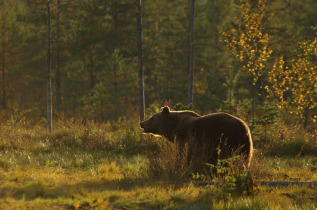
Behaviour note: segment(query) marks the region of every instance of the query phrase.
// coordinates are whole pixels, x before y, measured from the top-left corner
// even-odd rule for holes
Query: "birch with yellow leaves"
[[[248,71],[251,75],[252,79],[252,115],[251,130],[253,130],[254,124],[254,116],[255,100],[254,87],[257,81],[261,75],[266,63],[272,52],[271,48],[269,46],[269,37],[268,33],[265,33],[265,24],[268,19],[272,16],[267,14],[267,5],[266,1],[259,0],[254,6],[251,6],[250,0],[246,0],[241,6],[241,20],[237,28],[238,29],[232,29],[227,32],[223,32],[223,40],[227,45],[230,49],[232,53],[237,60],[241,65],[243,69]]]
[[[286,65],[283,56],[276,60],[272,69],[269,73],[268,79],[271,86],[265,86],[270,96],[274,96],[279,99],[278,108],[295,108],[293,109],[289,109],[291,113],[295,114],[302,118],[304,127],[306,127],[311,116],[315,123],[317,120],[317,113],[310,114],[317,106],[317,29],[315,29],[315,36],[313,40],[309,41],[304,41],[299,43],[299,49],[297,50],[295,58],[291,60],[289,65]],[[290,97],[286,97],[287,94]]]

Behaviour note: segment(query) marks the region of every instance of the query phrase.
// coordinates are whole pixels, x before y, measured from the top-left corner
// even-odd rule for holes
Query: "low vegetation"
[[[202,209],[310,209],[317,209],[317,189],[301,186],[278,187],[274,188],[260,185],[259,181],[317,181],[317,148],[316,133],[302,131],[299,126],[287,127],[282,123],[277,128],[268,129],[265,141],[261,137],[261,131],[254,138],[255,142],[255,156],[252,162],[252,167],[249,173],[230,167],[218,164],[216,173],[212,175],[208,170],[204,173],[196,173],[190,165],[186,164],[186,159],[178,153],[175,144],[167,143],[164,138],[143,135],[137,124],[123,119],[116,122],[106,123],[96,123],[92,121],[62,119],[55,122],[56,128],[52,134],[48,133],[41,121],[36,123],[27,121],[19,116],[0,124],[0,206],[10,209],[24,208],[37,209],[50,208],[73,209],[106,208],[141,209],[181,209],[185,208]],[[213,185],[198,185],[202,181],[211,181]]]

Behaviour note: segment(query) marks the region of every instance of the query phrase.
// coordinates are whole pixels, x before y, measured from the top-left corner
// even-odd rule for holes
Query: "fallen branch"
[[[260,185],[265,186],[275,187],[276,186],[281,186],[285,187],[290,186],[304,186],[313,187],[317,187],[317,182],[295,182],[279,181],[263,181],[259,182]]]
[[[296,182],[278,181],[263,181],[259,182],[255,182],[262,186],[277,187],[297,186],[317,187],[317,182]],[[197,186],[215,185],[216,184],[220,182],[204,181],[194,181],[193,184]]]

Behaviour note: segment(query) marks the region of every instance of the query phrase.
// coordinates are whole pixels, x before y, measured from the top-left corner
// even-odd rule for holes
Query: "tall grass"
[[[187,155],[188,146],[183,147],[185,148],[180,149],[178,144],[169,142],[163,139],[159,143],[160,149],[147,153],[147,158],[149,163],[148,166],[148,175],[153,178],[163,180],[176,184],[182,182],[188,181],[189,176],[193,171],[193,164],[188,162]]]
[[[49,134],[45,127],[45,120],[30,121],[21,113],[2,121],[0,125],[0,208],[4,205],[14,208],[21,208],[26,205],[31,208],[60,208],[64,209],[87,208],[124,208],[153,209],[162,208],[183,209],[188,207],[197,208],[256,208],[271,209],[276,207],[312,209],[317,207],[313,200],[317,189],[312,189],[291,187],[286,189],[272,189],[256,187],[254,191],[245,184],[250,181],[242,168],[237,168],[224,160],[215,168],[221,170],[212,176],[210,167],[197,173],[194,162],[187,160],[188,146],[180,151],[176,144],[170,143],[163,138],[159,138],[143,134],[136,123],[123,119],[113,122],[98,123],[88,120],[57,118],[53,132]],[[302,131],[299,127],[289,127],[281,123],[277,128],[268,130],[268,137],[265,142],[261,140],[260,135],[255,135],[255,154],[251,166],[251,177],[255,183],[259,180],[313,181],[317,179],[316,172],[316,166],[315,133]],[[191,184],[191,181],[211,180],[217,184],[201,187]]]
[[[143,154],[150,151],[159,149],[157,143],[150,137],[144,138],[139,128],[135,126],[132,122],[124,121],[109,123],[98,123],[91,121],[77,121],[71,118],[70,120],[56,121],[54,131],[50,134],[41,124],[36,124],[30,128],[26,123],[16,122],[11,121],[0,125],[0,166],[5,168],[9,165],[19,165],[23,166],[27,164],[53,166],[57,165],[66,168],[73,167],[88,168],[106,158],[113,158],[116,154],[127,158]]]
[[[288,126],[281,121],[278,126],[274,126],[270,127],[268,133],[269,133],[268,138],[262,138],[261,131],[255,139],[255,143],[257,147],[265,148],[264,152],[266,155],[277,156],[281,157],[282,156],[296,157],[301,156],[317,156],[317,130],[312,130],[314,131],[308,132],[303,129],[301,125]]]

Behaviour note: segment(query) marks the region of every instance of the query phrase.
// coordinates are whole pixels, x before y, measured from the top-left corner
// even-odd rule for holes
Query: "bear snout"
[[[146,121],[140,123],[140,125],[141,129],[142,128],[144,133],[148,133],[149,132],[148,129],[149,131],[148,127],[148,125],[147,127],[145,122]]]

